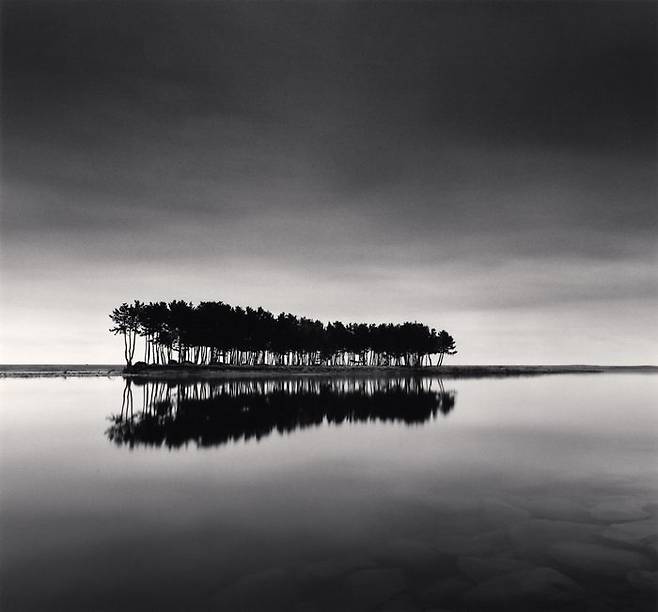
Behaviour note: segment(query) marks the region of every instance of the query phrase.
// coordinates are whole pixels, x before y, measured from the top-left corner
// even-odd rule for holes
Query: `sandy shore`
[[[203,367],[155,366],[135,371],[127,371],[123,365],[87,365],[52,364],[48,365],[0,365],[0,377],[17,377],[22,378],[45,377],[123,376],[132,378],[205,379],[246,378],[292,376],[437,376],[447,378],[523,376],[559,374],[596,373],[658,373],[658,366],[612,366],[578,365],[527,366],[519,365],[488,365],[427,367],[422,368],[378,367]]]

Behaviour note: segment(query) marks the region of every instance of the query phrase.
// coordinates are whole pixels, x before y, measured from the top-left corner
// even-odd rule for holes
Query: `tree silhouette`
[[[451,335],[443,329],[438,335],[437,342],[435,347],[436,351],[439,355],[439,361],[437,365],[442,365],[445,355],[454,355],[457,353],[455,341]]]
[[[144,306],[141,302],[135,301],[132,306],[124,302],[112,311],[110,318],[114,325],[109,331],[115,334],[122,334],[124,345],[124,357],[128,366],[132,365],[136,343],[136,339],[139,329],[139,314]]]
[[[311,367],[318,366],[382,367],[388,366],[417,368],[432,364],[432,355],[437,355],[436,365],[442,365],[445,356],[457,354],[455,340],[444,330],[438,332],[419,322],[374,324],[331,322],[325,325],[320,321],[285,313],[276,316],[263,308],[233,307],[222,302],[204,301],[197,305],[181,300],[174,300],[168,303],[160,302],[122,304],[109,314],[113,325],[110,331],[123,336],[126,365],[132,366],[138,337],[144,338],[144,364],[164,365],[173,364],[252,367],[271,366]]]

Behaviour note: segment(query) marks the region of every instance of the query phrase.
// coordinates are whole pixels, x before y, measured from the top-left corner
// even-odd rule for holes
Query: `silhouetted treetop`
[[[332,322],[326,323],[285,313],[276,316],[262,308],[231,306],[222,302],[202,302],[197,305],[181,300],[168,302],[123,303],[109,314],[114,326],[109,331],[123,336],[125,363],[132,365],[138,336],[144,340],[144,362],[155,364],[187,363],[201,365],[354,366],[414,366],[432,365],[432,356],[437,355],[436,365],[441,365],[445,356],[457,354],[455,341],[445,329],[439,332],[421,323],[415,322],[377,324]]]

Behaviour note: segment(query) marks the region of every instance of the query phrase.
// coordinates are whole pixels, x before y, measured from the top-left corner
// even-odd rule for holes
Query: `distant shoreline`
[[[80,377],[111,377],[120,376],[135,379],[213,379],[294,376],[361,376],[365,377],[382,376],[439,376],[445,378],[464,378],[596,373],[658,373],[658,366],[618,366],[572,365],[531,366],[517,365],[445,365],[438,367],[413,368],[409,367],[353,367],[263,366],[150,366],[136,370],[120,365],[71,365],[67,364],[37,365],[19,365],[0,365],[0,378]]]

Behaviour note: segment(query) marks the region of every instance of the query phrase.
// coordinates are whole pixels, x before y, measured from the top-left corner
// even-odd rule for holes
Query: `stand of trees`
[[[441,365],[446,355],[457,354],[455,341],[446,330],[438,331],[418,322],[397,324],[328,323],[283,313],[276,316],[260,307],[256,309],[236,307],[220,302],[202,302],[197,305],[183,301],[145,303],[136,301],[116,307],[110,315],[113,325],[111,332],[122,336],[124,343],[124,356],[128,366],[133,364],[138,336],[144,339],[144,363],[160,365],[175,364],[251,366],[416,366],[433,365],[432,356],[436,356],[435,365]]]

